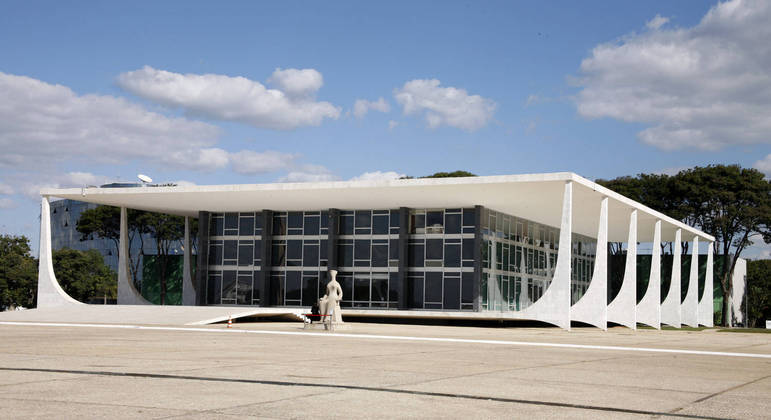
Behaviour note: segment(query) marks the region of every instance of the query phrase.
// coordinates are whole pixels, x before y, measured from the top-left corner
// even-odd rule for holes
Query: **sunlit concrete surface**
[[[439,418],[505,418],[536,417],[605,418],[658,417],[667,415],[740,418],[764,418],[771,412],[771,359],[763,358],[619,351],[599,348],[572,348],[419,340],[434,338],[655,348],[771,355],[771,337],[765,334],[740,334],[709,331],[672,331],[576,328],[571,333],[554,328],[487,328],[353,323],[349,334],[303,334],[301,322],[237,323],[228,331],[224,325],[188,328],[184,331],[31,325],[0,325],[0,408],[18,418],[133,417],[164,418],[179,416],[197,418],[259,417],[264,418]],[[410,336],[414,341],[362,336]],[[300,334],[250,334],[241,331]]]

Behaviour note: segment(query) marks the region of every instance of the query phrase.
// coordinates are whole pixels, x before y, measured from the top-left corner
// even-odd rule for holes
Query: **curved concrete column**
[[[681,293],[680,289],[681,277],[681,229],[677,229],[675,235],[675,239],[673,243],[674,256],[673,257],[673,264],[671,272],[671,279],[669,289],[666,297],[661,306],[661,322],[677,328],[681,328]]]
[[[621,288],[614,300],[607,305],[607,317],[608,321],[620,324],[632,329],[636,329],[636,281],[637,259],[637,210],[635,209],[630,213],[629,229],[627,247],[627,252],[624,277]]]
[[[41,208],[41,218],[39,245],[39,266],[37,292],[37,308],[53,307],[67,305],[78,305],[82,303],[69,296],[60,286],[55,276],[52,260],[51,229],[50,210],[50,205],[48,197],[42,197]]]
[[[608,197],[603,197],[600,207],[599,222],[594,268],[591,281],[585,293],[571,308],[570,314],[571,320],[583,322],[595,326],[607,331],[607,247],[608,225]]]
[[[661,248],[661,221],[657,219],[654,229],[654,233],[651,262],[651,266],[648,285],[643,297],[637,306],[637,322],[639,322],[660,330],[661,318],[660,280]]]
[[[709,243],[707,256],[705,282],[702,297],[698,305],[698,323],[707,327],[714,327],[713,279],[713,243]]]
[[[570,290],[572,247],[572,180],[565,183],[563,198],[563,205],[560,231],[559,248],[554,276],[549,286],[540,299],[521,312],[523,318],[543,321],[570,331],[570,313],[571,299]]]
[[[689,275],[689,280],[687,292],[681,307],[681,311],[682,323],[692,327],[698,327],[698,268],[699,242],[698,236],[693,238],[690,270]]]
[[[185,225],[183,251],[184,254],[183,259],[183,282],[182,286],[183,296],[183,305],[192,306],[196,305],[196,293],[191,274],[191,254],[192,250],[191,246],[190,229],[190,217],[185,216]]]
[[[118,294],[117,303],[121,305],[143,305],[152,303],[142,297],[141,293],[137,290],[129,273],[129,248],[127,218],[127,208],[121,207],[119,247],[118,264]]]
[[[733,273],[731,274],[732,288],[730,303],[731,316],[729,318],[731,328],[732,327],[745,323],[744,314],[741,308],[745,296],[747,265],[747,261],[745,259],[739,258],[736,262]]]

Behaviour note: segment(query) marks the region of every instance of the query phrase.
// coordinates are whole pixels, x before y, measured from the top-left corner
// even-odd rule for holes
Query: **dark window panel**
[[[434,303],[442,301],[442,272],[425,272],[425,301]]]
[[[305,217],[304,224],[304,235],[319,235],[320,225],[320,217],[311,216],[309,217]]]
[[[424,304],[423,297],[423,283],[424,279],[421,277],[409,277],[409,279],[411,290],[411,298],[410,307],[418,309],[422,309]]]
[[[373,216],[373,225],[372,234],[388,234],[389,232],[388,219],[390,218],[386,215],[382,216]]]
[[[324,239],[320,241],[320,248],[319,255],[321,260],[327,260],[328,258],[328,240]]]
[[[258,234],[258,231],[262,232],[261,231],[263,227],[263,215],[261,212],[257,212],[259,213],[256,213],[255,222],[255,234]]]
[[[238,214],[236,213],[226,213],[224,217],[224,228],[227,229],[238,229]]]
[[[237,257],[237,240],[225,240],[224,243],[224,259],[229,260],[235,260]]]
[[[388,264],[388,245],[372,245],[372,267],[386,267]]]
[[[356,228],[355,230],[355,234],[358,235],[370,235],[371,233],[371,229],[369,228]]]
[[[213,305],[217,305],[221,304],[221,276],[217,275],[213,276],[209,276],[207,287],[207,302]]]
[[[462,239],[462,259],[466,260],[470,260],[474,259],[474,239]]]
[[[289,212],[287,217],[288,221],[288,228],[293,229],[303,229],[303,212]]]
[[[348,267],[353,267],[353,245],[339,245],[339,266]]]
[[[227,270],[223,272],[222,297],[222,299],[236,299],[236,271],[231,270]]]
[[[396,239],[393,239],[389,240],[389,259],[398,260],[399,256],[398,244],[398,240]]]
[[[426,215],[426,227],[440,227],[444,225],[443,215],[443,211],[429,211]]]
[[[317,267],[319,264],[319,246],[315,245],[311,245],[309,246],[307,245],[303,247],[303,267]]]
[[[391,272],[393,273],[389,273],[389,301],[394,302],[398,302],[399,298],[399,294],[401,293],[401,281],[399,277],[398,273]]]
[[[286,276],[285,295],[287,300],[300,300],[301,296],[301,273],[296,271],[287,271]]]
[[[240,217],[239,226],[239,235],[244,236],[250,236],[254,234],[254,217]]]
[[[318,302],[318,283],[319,285],[318,277],[304,275],[302,278],[302,306],[311,306]]]
[[[222,265],[223,249],[223,245],[218,245],[214,246],[210,246],[209,265]]]
[[[287,233],[286,222],[286,218],[275,216],[273,217],[273,222],[272,235],[286,235]]]
[[[443,258],[443,239],[426,239],[426,259],[430,259],[439,260]]]
[[[224,222],[222,218],[212,218],[211,221],[211,236],[223,236]]]
[[[254,253],[253,256],[255,260],[259,260],[261,259],[262,247],[262,241],[260,240],[255,240],[254,243],[254,250],[253,248]]]
[[[254,261],[253,252],[253,245],[239,245],[238,254],[239,252],[238,263],[239,266],[248,266],[253,265],[253,259]]]
[[[371,300],[374,302],[386,302],[388,299],[388,278],[373,278],[371,284]]]
[[[399,226],[399,210],[390,210],[390,222],[389,224],[391,228],[398,228]]]
[[[294,236],[299,236],[303,234],[303,229],[289,229],[288,228],[287,235]]]
[[[409,267],[424,267],[424,245],[409,245]]]
[[[302,259],[302,240],[287,240],[287,259],[298,260]]]
[[[369,301],[370,297],[370,278],[360,278],[356,277],[354,281],[354,301]]]
[[[270,275],[270,290],[269,303],[272,305],[280,306],[284,305],[284,280],[283,276],[277,275]]]
[[[456,244],[449,244],[444,246],[444,267],[461,267],[461,246]]]
[[[445,217],[445,234],[461,234],[461,224],[462,222],[460,214],[447,214]]]
[[[352,235],[354,230],[353,221],[353,215],[341,215],[339,218],[339,230],[340,228],[339,234],[344,235]]]
[[[410,233],[415,234],[417,229],[425,228],[426,223],[425,222],[425,214],[411,214],[410,217]]]
[[[462,275],[462,283],[461,298],[463,304],[473,304],[474,299],[473,292],[474,289],[473,284],[474,273],[463,272]]]
[[[350,275],[338,275],[338,282],[340,283],[343,295],[342,298],[343,301],[353,301],[353,277]],[[326,294],[326,284],[325,282],[321,293],[322,295]]]
[[[282,244],[273,244],[271,252],[271,265],[277,267],[284,266],[286,263],[286,246]]]
[[[355,228],[367,228],[371,227],[371,211],[355,211]]]
[[[460,289],[461,285],[460,278],[455,277],[455,278],[444,278],[443,303],[443,309],[457,310],[460,309],[460,299],[461,291]]]
[[[252,287],[253,301],[255,303],[259,303],[260,301],[260,291],[262,287],[260,283],[260,272],[258,271],[254,271],[253,274],[253,289]]]
[[[252,278],[251,274],[245,275],[238,274],[237,300],[237,304],[242,305],[252,305]]]
[[[364,240],[358,239],[354,241],[354,259],[357,260],[365,259],[369,260],[371,256],[370,248],[371,244],[371,240]]]

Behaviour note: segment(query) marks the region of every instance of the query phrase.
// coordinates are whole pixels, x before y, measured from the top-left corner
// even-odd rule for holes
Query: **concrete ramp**
[[[204,325],[226,321],[230,318],[234,319],[250,317],[273,317],[282,316],[301,321],[300,313],[306,312],[301,308],[259,308],[204,306],[168,306],[146,305],[73,305],[56,307],[0,312],[0,321],[30,322],[77,323],[151,325]]]

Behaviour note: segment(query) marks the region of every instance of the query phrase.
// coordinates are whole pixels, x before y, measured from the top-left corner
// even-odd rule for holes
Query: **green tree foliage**
[[[29,239],[24,236],[16,236],[0,234],[0,310],[4,310],[19,307],[31,308],[35,306],[37,279],[37,270],[38,264],[36,260],[30,253]]]
[[[461,170],[457,170],[452,172],[438,172],[431,175],[424,176],[419,178],[442,178],[463,177],[473,177],[478,176],[470,172]],[[399,179],[414,179],[414,177],[410,176],[404,176]]]
[[[650,174],[640,174],[636,177],[623,177],[612,180],[598,180],[597,182],[624,195],[703,231],[715,237],[714,252],[722,261],[715,273],[720,282],[723,295],[728,296],[732,293],[731,274],[743,250],[755,240],[762,238],[766,243],[771,243],[771,184],[762,173],[754,169],[742,168],[738,165],[712,165],[684,170],[673,176]],[[726,326],[729,322],[728,300],[724,298],[721,323]]]
[[[142,232],[149,234],[155,239],[156,245],[159,270],[160,286],[160,304],[166,304],[167,282],[169,272],[170,256],[171,247],[173,242],[178,241],[184,238],[184,218],[182,217],[159,213],[144,212],[137,218],[137,223]]]
[[[77,223],[76,229],[81,235],[80,241],[89,240],[93,235],[97,235],[98,237],[111,240],[115,248],[115,255],[119,255],[120,249],[119,245],[120,233],[120,207],[100,205],[95,208],[83,211]],[[133,255],[130,246],[128,258],[130,262],[129,267],[130,275],[136,285],[138,282],[138,275],[142,258],[143,248],[142,226],[139,225],[138,220],[142,212],[128,208],[127,214],[128,218],[127,222],[129,231],[127,232],[129,243],[133,243],[135,238],[139,240],[141,245],[139,251],[139,255]]]
[[[747,266],[747,302],[746,300],[748,320],[747,326],[765,328],[765,320],[771,320],[771,260],[757,260],[755,261],[748,261]]]
[[[53,264],[56,277],[63,290],[75,299],[85,303],[94,298],[115,298],[117,293],[117,274],[104,264],[102,255],[96,250],[81,251],[65,248],[53,252]]]

